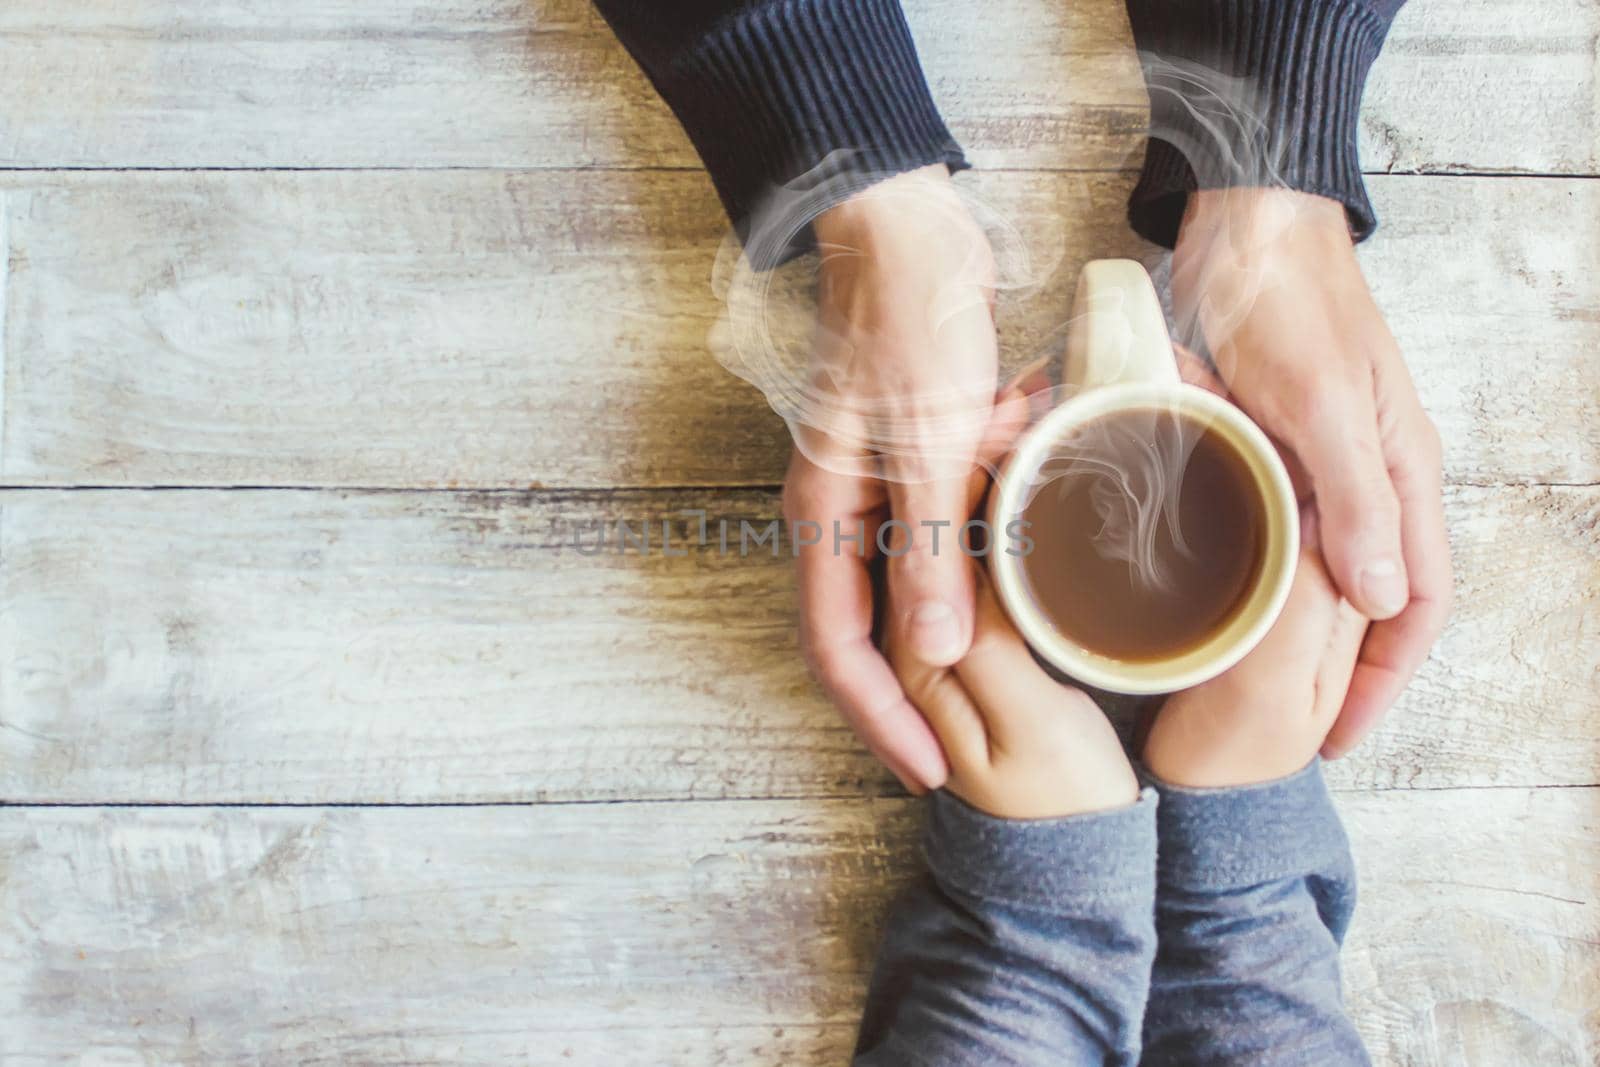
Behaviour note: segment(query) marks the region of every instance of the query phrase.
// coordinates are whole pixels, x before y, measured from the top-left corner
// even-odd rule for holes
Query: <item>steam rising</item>
[[[879,184],[893,173],[851,172],[854,153],[837,151],[808,173],[773,193],[752,219],[743,250],[731,234],[718,252],[712,286],[726,307],[709,340],[721,365],[761,390],[810,459],[839,473],[915,481],[930,474],[929,456],[965,471],[991,414],[996,372],[994,357],[965,342],[990,331],[995,304],[1028,296],[1052,274],[1060,252],[1059,225],[1052,219],[1030,226],[1028,233],[966,186],[951,184],[912,186]],[[755,266],[775,261],[804,237],[818,213],[854,195],[863,200],[879,198],[902,218],[938,264],[936,275],[905,287],[923,305],[842,309],[849,295],[827,289],[830,280],[871,268],[870,250],[830,244],[772,271]],[[927,350],[904,352],[907,340]],[[893,362],[900,373],[880,373]]]
[[[1199,423],[1167,409],[1151,407],[1087,422],[1054,446],[1025,495],[1024,508],[1045,494],[1067,495],[1074,485],[1089,481],[1088,500],[1101,524],[1091,541],[1103,558],[1126,562],[1133,582],[1169,595],[1177,590],[1173,555],[1157,550],[1163,529],[1179,558],[1192,559],[1194,555],[1182,533],[1179,508],[1184,473],[1202,429]]]
[[[1220,190],[1231,200],[1241,199],[1246,191],[1286,187],[1281,171],[1281,146],[1265,118],[1266,110],[1252,81],[1230,76],[1192,61],[1174,60],[1146,52],[1139,55],[1152,104],[1151,139],[1165,141],[1181,152],[1194,172],[1197,189]],[[1202,301],[1173,301],[1173,338],[1205,359],[1242,323],[1263,291],[1276,281],[1244,253],[1278,238],[1295,224],[1295,210],[1284,208],[1267,217],[1252,212],[1249,230],[1240,229],[1209,235],[1207,255],[1170,260],[1172,293],[1206,293]],[[1213,284],[1229,273],[1228,285]],[[1218,298],[1218,292],[1230,292],[1228,299]]]
[[[1046,359],[1059,364],[1059,347],[1071,324],[1065,310],[1047,353],[1017,352],[1002,339],[997,362],[974,356],[970,366],[937,364],[933,353],[914,353],[901,377],[880,374],[882,353],[907,333],[924,339],[959,338],[977,317],[1033,298],[1064,256],[1058,219],[1014,217],[956,183],[928,193],[887,192],[877,183],[892,175],[854,169],[871,153],[842,151],[772,194],[752,219],[743,246],[731,234],[718,253],[712,283],[725,306],[709,342],[721,365],[761,390],[809,459],[842,474],[914,481],[948,469],[968,470],[989,415],[995,371]],[[1171,584],[1154,549],[1163,526],[1179,551],[1188,551],[1179,523],[1179,491],[1195,435],[1188,420],[1175,421],[1192,432],[1156,433],[1153,420],[1165,414],[1151,410],[1152,424],[1135,440],[1095,440],[1092,433],[1056,451],[1034,484],[1042,490],[1072,470],[1108,470],[1091,500],[1102,523],[1096,545],[1107,558],[1123,560],[1154,588]],[[1251,83],[1199,66],[1145,53],[1140,57],[1157,118],[1149,135],[1172,143],[1192,163],[1201,189],[1281,186],[1272,134]],[[830,318],[818,281],[869,258],[869,249],[829,246],[769,271],[753,267],[779,261],[794,244],[805,244],[813,218],[852,195],[901,197],[895,206],[941,239],[943,279],[922,307],[859,309]],[[1193,301],[1176,307],[1173,335],[1205,360],[1216,341],[1236,328],[1271,277],[1229,278],[1227,301]],[[1239,257],[1224,256],[1173,264],[1172,280],[1188,292],[1211,293],[1213,276]],[[1035,414],[1071,398],[1058,369],[1032,401]],[[1291,214],[1268,222],[1265,233],[1293,225]],[[1108,469],[1106,456],[1121,456],[1126,469]],[[1101,249],[1080,249],[1073,259],[1092,259]]]

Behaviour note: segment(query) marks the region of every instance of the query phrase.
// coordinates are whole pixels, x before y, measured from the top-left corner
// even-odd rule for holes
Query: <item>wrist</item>
[[[1291,237],[1326,244],[1330,250],[1352,250],[1354,246],[1344,206],[1338,201],[1314,194],[1278,187],[1236,187],[1195,191],[1189,195],[1179,229],[1178,248],[1215,247],[1222,236],[1228,238],[1224,246],[1238,252],[1264,248]]]
[[[867,187],[819,214],[813,222],[813,229],[820,243],[854,244],[861,238],[898,232],[924,214],[918,205],[961,206],[948,168],[943,164],[934,164],[899,173]]]
[[[1013,748],[992,747],[985,769],[977,773],[955,769],[946,787],[969,805],[996,818],[1022,820],[1061,818],[1116,809],[1132,804],[1140,794],[1139,780],[1113,727],[1100,710],[1085,698],[1052,710],[1055,718],[1049,731],[1037,731]]]
[[[994,818],[1017,821],[1033,821],[1093,814],[1126,807],[1138,799],[1140,788],[1138,776],[1124,758],[1116,764],[1108,763],[1074,773],[1064,768],[1059,777],[1047,782],[1032,782],[1022,779],[985,787],[975,787],[958,779],[947,783],[946,789],[971,807]]]
[[[1193,691],[1171,697],[1157,716],[1142,745],[1141,762],[1149,773],[1162,782],[1192,788],[1218,788],[1251,785],[1278,780],[1305,766],[1315,757],[1330,726],[1326,714],[1294,712],[1293,708],[1268,701],[1255,702],[1242,694],[1225,706],[1194,695]]]

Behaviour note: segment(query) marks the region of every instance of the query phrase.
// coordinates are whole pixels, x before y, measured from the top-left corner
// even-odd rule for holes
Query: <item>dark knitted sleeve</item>
[[[1377,227],[1362,177],[1357,153],[1358,109],[1368,71],[1378,55],[1391,22],[1404,0],[1125,0],[1151,97],[1151,132],[1141,177],[1129,201],[1132,228],[1151,241],[1173,246],[1189,192],[1200,189],[1263,185],[1280,186],[1332,198],[1345,205],[1353,238],[1361,241]]]
[[[958,170],[967,164],[933,102],[898,0],[595,0],[598,8],[681,122],[707,168],[735,228],[749,246],[753,218],[775,188],[824,167],[835,201],[872,179],[938,162]],[[758,266],[769,266],[803,249],[810,239],[808,229],[778,243],[763,241]],[[812,215],[830,204],[812,201]]]

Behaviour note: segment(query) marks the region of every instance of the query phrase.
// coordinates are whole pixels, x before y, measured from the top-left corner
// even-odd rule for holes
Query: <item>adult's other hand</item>
[[[1417,397],[1405,363],[1359,269],[1342,205],[1328,199],[1282,189],[1229,189],[1194,193],[1190,199],[1173,257],[1173,295],[1181,333],[1201,334],[1233,399],[1298,460],[1307,474],[1320,518],[1320,538],[1327,569],[1343,596],[1371,621],[1345,701],[1322,749],[1329,759],[1344,755],[1375,725],[1422,664],[1445,623],[1452,591],[1448,544],[1443,516],[1440,438]]]

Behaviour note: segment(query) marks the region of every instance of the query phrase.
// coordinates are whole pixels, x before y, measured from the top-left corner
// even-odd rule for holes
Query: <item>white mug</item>
[[[990,529],[1003,530],[1020,515],[1042,467],[1057,446],[1092,421],[1115,412],[1158,410],[1189,417],[1230,444],[1245,466],[1262,504],[1264,535],[1261,562],[1236,611],[1202,641],[1162,659],[1122,660],[1091,650],[1057,628],[1028,591],[1020,554],[1002,550],[989,553],[990,569],[999,598],[1030,647],[1061,672],[1082,683],[1110,692],[1141,694],[1172,692],[1205,682],[1235,664],[1261,640],[1280,613],[1292,583],[1299,550],[1298,503],[1285,467],[1269,439],[1241,410],[1223,398],[1180,379],[1159,300],[1145,268],[1131,259],[1089,262],[1079,277],[1062,381],[1072,395],[1024,432],[1006,463],[990,496]]]

